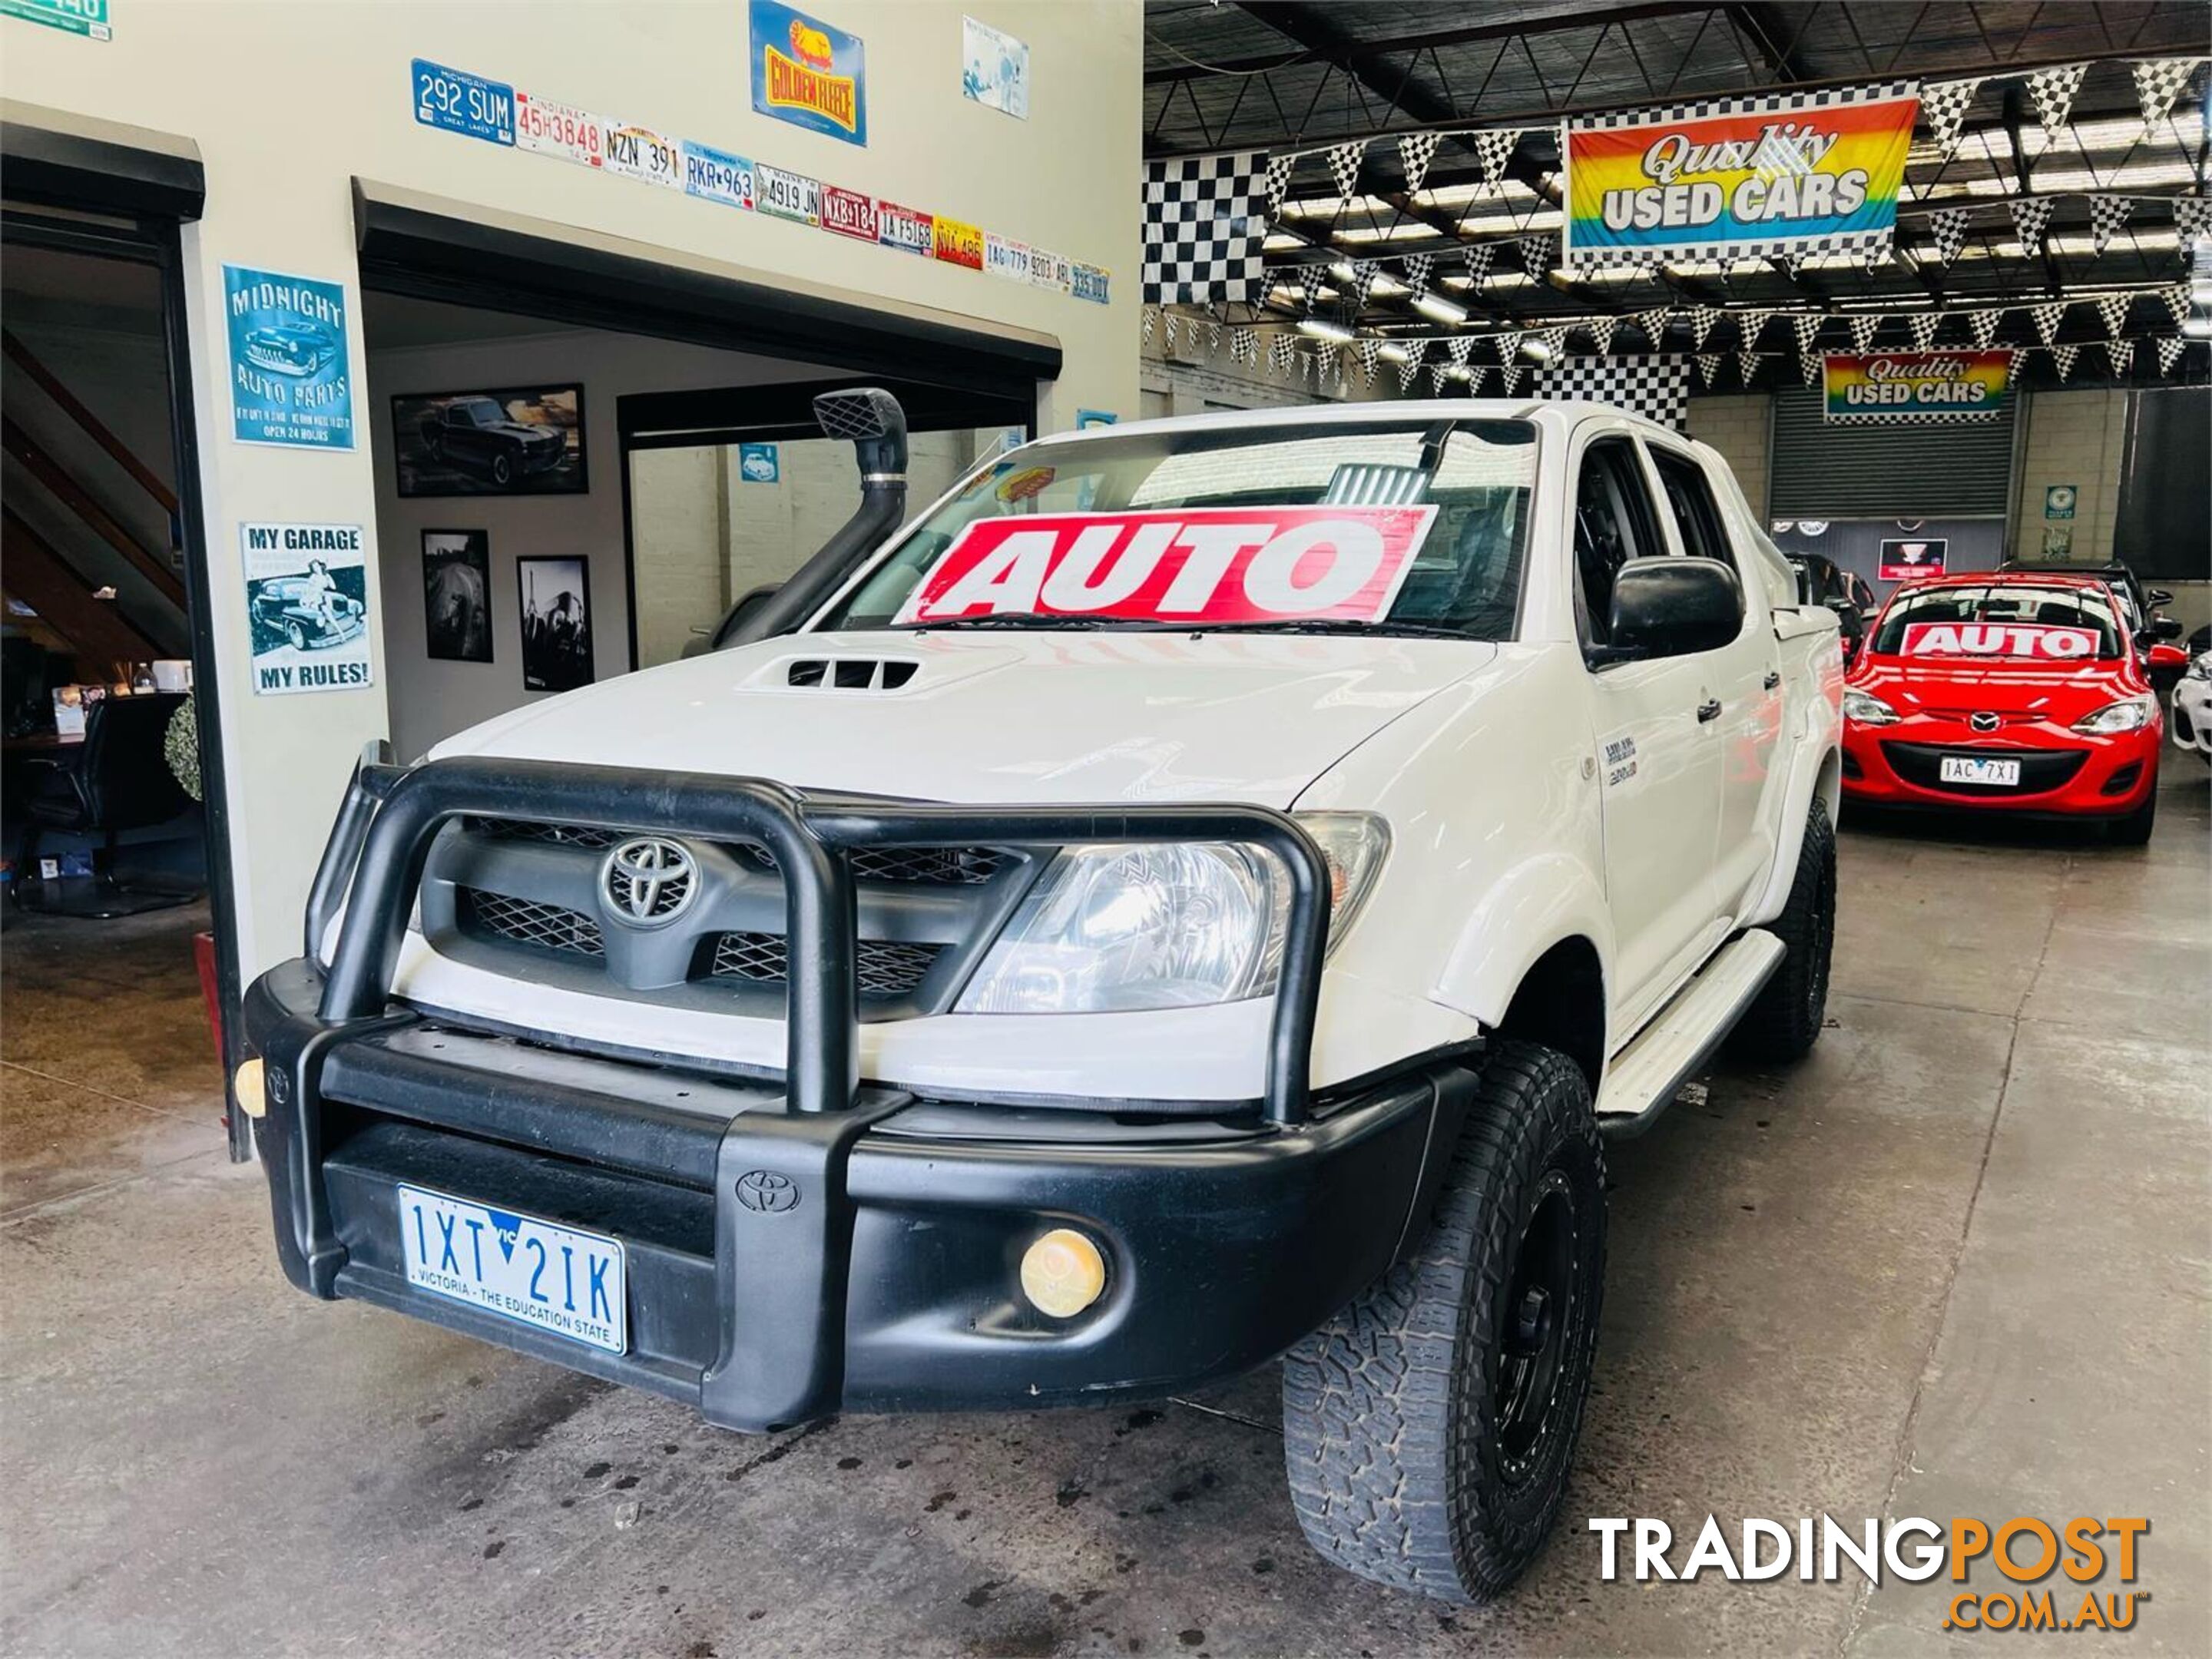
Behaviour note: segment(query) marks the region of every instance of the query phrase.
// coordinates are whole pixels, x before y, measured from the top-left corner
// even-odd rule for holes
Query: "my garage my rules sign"
[[[366,687],[373,684],[368,612],[364,531],[359,525],[285,522],[245,522],[240,526],[253,687],[257,694],[275,695]]]
[[[1577,118],[1565,125],[1562,143],[1567,173],[1565,248],[1568,264],[1646,264],[1654,260],[1732,259],[1820,252],[1886,251],[1893,236],[1897,202],[1918,106],[1917,82],[1723,100],[1658,112],[1632,112]]]
[[[346,295],[342,284],[226,264],[223,268],[234,436],[240,442],[349,450],[355,447]]]

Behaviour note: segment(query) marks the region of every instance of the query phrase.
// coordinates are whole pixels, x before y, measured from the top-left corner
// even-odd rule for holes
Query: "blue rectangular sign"
[[[745,483],[772,483],[780,482],[780,460],[777,445],[771,443],[746,442],[739,444],[740,459],[739,470],[741,481]]]
[[[509,147],[515,143],[515,102],[513,87],[418,58],[411,65],[415,118],[416,122]]]
[[[758,112],[858,146],[866,144],[865,48],[861,40],[774,0],[750,0],[750,78],[753,108]]]
[[[687,140],[682,142],[683,187],[688,195],[749,210],[756,208],[756,184],[751,161]]]
[[[223,270],[234,437],[240,442],[349,450],[355,447],[346,292],[338,283],[225,264]]]

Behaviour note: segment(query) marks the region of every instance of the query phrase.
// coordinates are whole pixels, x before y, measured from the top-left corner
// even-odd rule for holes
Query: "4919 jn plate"
[[[416,1287],[607,1352],[626,1352],[626,1258],[620,1241],[404,1184],[397,1188],[407,1279]]]

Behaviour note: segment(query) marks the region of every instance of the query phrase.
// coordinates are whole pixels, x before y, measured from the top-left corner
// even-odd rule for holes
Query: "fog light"
[[[1039,1310],[1057,1318],[1071,1318],[1095,1303],[1104,1290],[1105,1262],[1100,1249],[1092,1241],[1076,1231],[1062,1228],[1048,1231],[1027,1249],[1020,1266],[1020,1280],[1024,1295]]]
[[[233,1080],[234,1096],[240,1107],[248,1116],[258,1120],[264,1116],[267,1109],[264,1061],[258,1056],[244,1060],[236,1069]]]

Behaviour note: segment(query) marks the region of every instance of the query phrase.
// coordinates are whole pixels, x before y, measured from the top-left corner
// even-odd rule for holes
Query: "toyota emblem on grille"
[[[1978,732],[1987,732],[1997,730],[2001,723],[1999,714],[1989,711],[1974,712],[1970,717],[1969,725],[1972,730]]]
[[[636,927],[658,926],[672,921],[691,902],[697,884],[697,870],[691,854],[675,842],[656,838],[637,838],[623,842],[611,853],[604,869],[603,889],[612,915]]]

